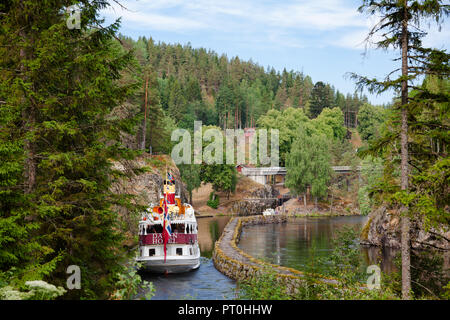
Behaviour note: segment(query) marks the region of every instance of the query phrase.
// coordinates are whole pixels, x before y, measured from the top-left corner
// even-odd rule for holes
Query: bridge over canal
[[[241,173],[246,176],[259,183],[264,184],[284,183],[284,178],[286,174],[286,167],[266,167],[252,168],[244,167],[241,169]],[[361,169],[361,165],[354,168],[350,166],[332,166],[333,171],[340,174],[349,174],[355,171],[355,169],[358,173]]]

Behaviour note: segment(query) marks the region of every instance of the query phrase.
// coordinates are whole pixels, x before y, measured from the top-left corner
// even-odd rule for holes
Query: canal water
[[[250,226],[243,228],[239,244],[241,249],[251,255],[274,264],[285,266],[300,270],[304,270],[308,263],[314,259],[325,257],[330,254],[333,248],[331,240],[336,236],[338,230],[348,227],[355,229],[360,233],[368,218],[367,216],[338,216],[336,217],[312,217],[290,218],[288,223],[259,225]],[[376,264],[380,266],[381,270],[388,273],[396,270],[393,260],[398,250],[386,249],[381,250],[378,248],[361,246],[360,251],[366,265]]]
[[[301,270],[310,258],[311,248],[315,246],[315,256],[326,256],[332,249],[331,240],[338,230],[346,226],[353,227],[360,231],[368,217],[347,216],[345,217],[301,218],[291,218],[289,223],[248,226],[243,229],[239,246],[245,251],[253,256],[267,260],[273,263]],[[198,218],[199,230],[199,244],[202,255],[200,268],[192,272],[181,274],[157,275],[142,274],[143,279],[152,282],[155,288],[155,295],[152,299],[158,300],[163,299],[235,299],[236,282],[225,276],[215,269],[211,257],[215,241],[219,238],[226,224],[230,220],[230,216]],[[383,271],[388,272],[395,269],[392,262],[395,252],[384,251],[380,257],[380,250],[361,248],[361,252],[367,264],[380,264]]]

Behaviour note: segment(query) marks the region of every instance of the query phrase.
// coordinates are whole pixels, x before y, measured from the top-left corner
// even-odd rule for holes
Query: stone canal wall
[[[298,270],[268,263],[261,260],[257,259],[246,253],[237,246],[240,238],[241,232],[243,227],[250,225],[273,223],[283,223],[287,222],[287,216],[283,215],[275,215],[267,216],[257,215],[259,216],[242,217],[232,218],[225,228],[220,239],[216,242],[213,254],[213,261],[216,268],[221,272],[231,278],[238,281],[245,281],[266,271],[268,267],[277,272],[277,280],[288,288],[289,292],[293,292],[305,282],[305,274]],[[335,285],[339,284],[337,280],[318,275],[313,275],[314,281]]]

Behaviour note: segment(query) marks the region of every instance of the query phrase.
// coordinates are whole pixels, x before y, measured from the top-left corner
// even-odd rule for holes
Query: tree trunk
[[[316,210],[318,210],[318,203],[317,205],[318,201],[318,198],[316,197],[314,197],[315,209]]]
[[[193,201],[192,203],[192,193],[193,193],[191,189],[189,192],[189,202],[192,206]]]
[[[304,194],[303,200],[304,198],[304,205],[306,211],[307,206],[306,195],[306,191]]]
[[[148,88],[148,76],[146,76],[145,86],[144,91],[145,91],[144,110],[144,119],[142,125],[142,135],[141,139],[140,148],[141,150],[145,150],[146,140],[146,130],[147,112],[147,106]]]
[[[28,194],[32,192],[34,189],[36,181],[36,167],[35,150],[34,143],[27,138],[24,142],[24,149],[26,154],[24,175],[25,181],[24,192]],[[35,117],[36,117],[35,110],[32,98],[27,102],[25,97],[23,98],[25,107],[22,111],[22,116],[26,133],[31,133],[34,131]],[[21,60],[20,67],[20,71],[22,76],[25,83],[27,82],[26,72],[24,62],[27,58],[27,54],[24,49],[25,43],[19,52],[20,60]],[[27,38],[25,33],[22,29],[19,34],[25,42]],[[29,109],[25,106],[29,104]]]
[[[334,198],[334,195],[331,191],[331,200],[330,211],[330,215],[332,212]]]
[[[408,215],[408,210],[406,206],[402,205],[401,210],[402,217],[401,220],[401,242],[402,264],[402,299],[406,300],[410,299],[411,282],[410,267],[410,221]],[[406,78],[402,80],[401,97],[401,134],[401,191],[408,191],[408,122],[407,124],[408,112],[407,108],[408,100],[408,84]],[[408,77],[408,60],[408,15],[407,0],[404,1],[404,6],[402,26],[402,77]]]

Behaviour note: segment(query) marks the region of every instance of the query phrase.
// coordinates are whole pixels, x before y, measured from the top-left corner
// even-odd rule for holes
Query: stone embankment
[[[249,225],[273,223],[286,223],[288,218],[284,215],[278,215],[264,216],[260,215],[258,216],[242,217],[234,218],[228,223],[224,230],[220,239],[216,242],[213,254],[213,261],[216,268],[221,272],[231,278],[240,281],[245,281],[266,271],[268,266],[277,273],[278,280],[286,286],[290,292],[295,292],[306,280],[304,273],[298,270],[268,263],[261,260],[257,259],[246,253],[237,246],[240,236],[243,227]],[[326,284],[335,285],[339,284],[337,280],[318,275],[313,275],[315,280]]]

